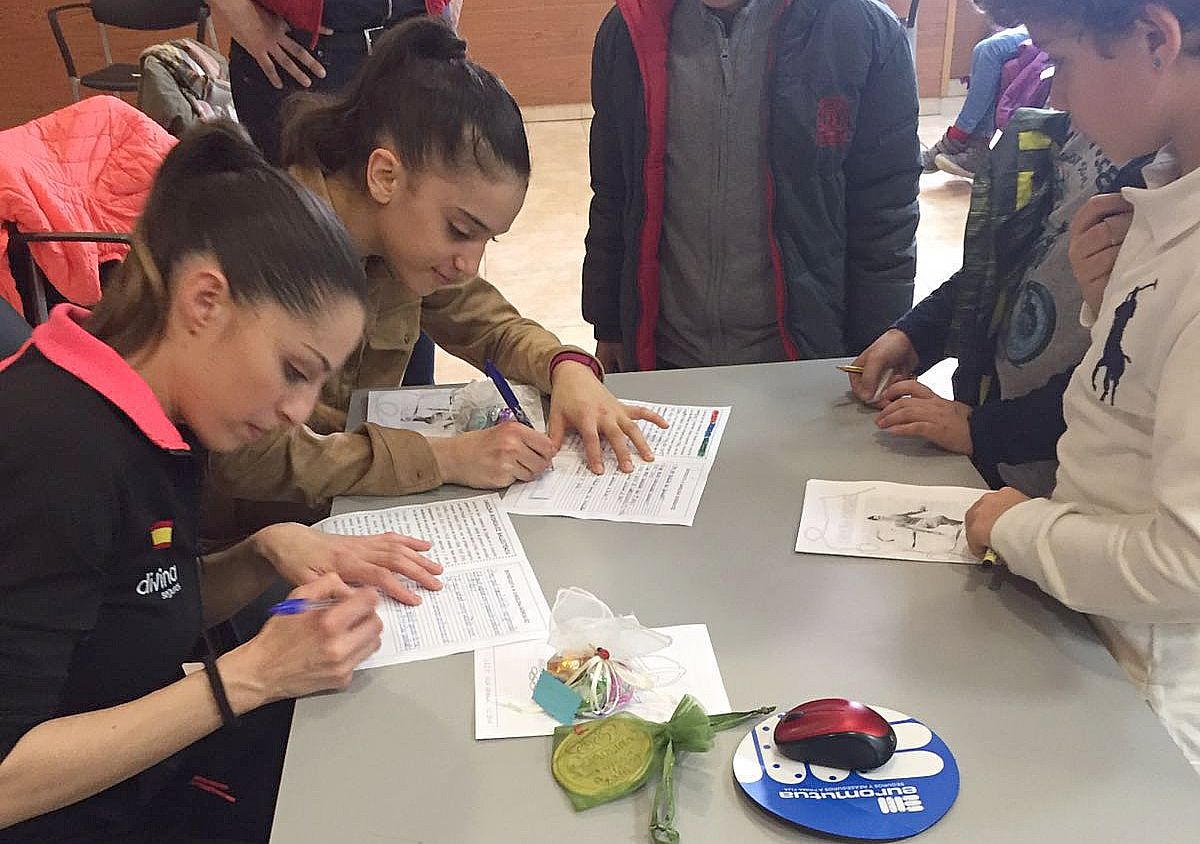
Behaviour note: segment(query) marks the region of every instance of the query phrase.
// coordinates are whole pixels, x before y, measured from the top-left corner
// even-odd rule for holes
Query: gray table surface
[[[962,793],[946,818],[921,837],[927,842],[1196,842],[1200,824],[1200,781],[1083,618],[1060,607],[1027,582],[967,567],[794,554],[793,550],[806,479],[876,479],[927,484],[982,485],[967,460],[877,432],[868,411],[848,400],[843,375],[826,361],[612,376],[609,383],[621,397],[734,407],[693,527],[652,526],[546,517],[512,517],[548,598],[561,586],[580,585],[651,626],[706,622],[733,707],[784,706],[823,696],[847,696],[895,708],[921,718],[944,738],[958,759]],[[271,842],[301,842],[645,842],[652,789],[576,815],[549,774],[550,738],[474,741],[471,654],[359,672],[348,691],[298,701]],[[731,756],[745,729],[721,733],[712,752],[685,756],[677,771],[678,825],[684,844],[823,840],[765,815],[745,799],[731,775]],[[400,499],[347,499],[338,510],[395,505]]]

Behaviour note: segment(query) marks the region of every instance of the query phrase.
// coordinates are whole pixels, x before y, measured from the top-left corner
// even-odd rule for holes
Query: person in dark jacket
[[[851,375],[851,386],[862,401],[884,404],[876,424],[893,434],[920,437],[951,451],[968,455],[991,487],[1010,485],[1032,496],[1048,495],[1054,488],[1057,441],[1065,429],[1062,404],[1065,387],[1090,341],[1088,329],[1079,323],[1081,297],[1068,256],[1070,220],[1091,196],[1141,184],[1140,159],[1120,169],[1085,137],[1071,130],[1069,115],[1055,110],[1021,109],[1016,114],[976,175],[965,234],[963,267],[894,324],[855,361],[865,372]],[[954,401],[944,399],[911,378],[950,356],[959,359],[954,381]],[[876,387],[890,368],[892,384],[881,393]]]
[[[904,32],[890,9],[873,0],[619,0],[602,23],[594,45],[592,81],[591,174],[593,193],[583,272],[583,315],[594,326],[598,356],[608,370],[699,366],[838,356],[859,352],[912,304],[920,165],[914,68]]]
[[[347,85],[369,54],[373,43],[387,28],[416,15],[439,13],[449,5],[443,0],[312,0],[212,0],[231,25],[230,75],[238,117],[271,163],[279,164],[281,145],[281,106],[292,93],[304,89],[332,94]]]

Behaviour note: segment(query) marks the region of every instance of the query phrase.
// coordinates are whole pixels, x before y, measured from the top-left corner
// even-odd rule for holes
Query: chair
[[[32,327],[46,321],[49,310],[53,305],[67,301],[48,281],[31,253],[28,244],[38,242],[101,242],[131,244],[131,238],[127,234],[103,232],[51,232],[23,233],[13,222],[6,222],[2,225],[9,237],[6,253],[0,260],[7,259],[23,306],[24,317],[7,301],[0,297],[0,360],[14,353],[29,336]],[[107,274],[106,266],[101,265],[101,278]]]
[[[66,242],[108,243],[130,245],[132,241],[130,234],[109,232],[23,232],[13,223],[7,222],[3,224],[9,235],[7,258],[27,320],[33,326],[46,321],[49,311],[54,305],[67,301],[48,281],[29,248],[29,243]],[[104,265],[101,265],[101,279],[105,276]]]
[[[23,125],[0,132],[0,294],[33,325],[44,320],[50,307],[63,300],[89,307],[100,298],[106,264],[126,256],[129,238],[152,185],[154,176],[175,140],[150,118],[119,98],[95,95]]]
[[[107,26],[140,31],[163,31],[195,23],[197,41],[208,40],[211,46],[218,47],[208,5],[184,0],[92,0],[92,2],[67,4],[48,9],[47,17],[71,83],[73,99],[79,101],[82,87],[105,92],[132,92],[138,89],[139,67],[135,64],[113,62],[106,30]],[[105,63],[105,67],[80,75],[60,22],[61,13],[87,9],[97,25]]]
[[[911,0],[911,4],[907,15],[901,21],[904,26],[906,37],[908,41],[912,58],[915,67],[917,59],[917,17],[920,0]]]

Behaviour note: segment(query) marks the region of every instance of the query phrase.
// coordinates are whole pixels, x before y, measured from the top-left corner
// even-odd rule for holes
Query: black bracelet
[[[212,693],[221,716],[224,727],[229,728],[236,728],[240,723],[229,702],[225,688],[217,669],[215,659],[211,651],[204,656],[205,672],[208,678]]]

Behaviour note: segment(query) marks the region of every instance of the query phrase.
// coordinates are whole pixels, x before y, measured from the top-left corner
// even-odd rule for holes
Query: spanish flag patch
[[[155,522],[150,529],[150,537],[153,549],[158,550],[169,548],[172,544],[173,530],[173,520]]]

